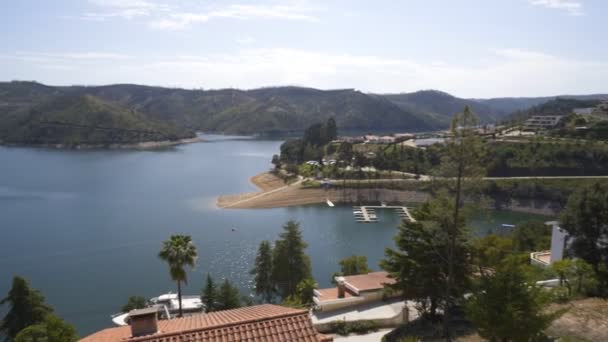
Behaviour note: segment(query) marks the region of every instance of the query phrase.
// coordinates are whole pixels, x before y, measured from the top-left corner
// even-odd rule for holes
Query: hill
[[[193,137],[195,132],[183,129],[179,129],[173,125],[152,120],[143,116],[135,110],[119,106],[90,95],[60,95],[30,106],[21,102],[22,108],[17,109],[7,115],[3,115],[0,121],[0,136],[3,143],[14,144],[78,146],[83,145],[98,145],[105,146],[115,144],[132,144],[142,142],[175,140]]]
[[[479,118],[482,123],[490,123],[495,122],[509,113],[476,100],[465,99],[459,98],[443,92],[435,90],[425,90],[412,93],[390,94],[382,95],[386,98],[402,108],[414,112],[420,117],[425,117],[429,120],[440,122],[443,126],[447,126],[454,114],[462,111],[464,107],[468,105]]]
[[[301,132],[307,127],[333,117],[341,131],[377,132],[390,131],[427,131],[447,128],[453,115],[469,105],[480,118],[482,123],[492,123],[508,118],[514,109],[524,110],[552,99],[540,98],[463,99],[435,90],[398,94],[367,94],[353,89],[323,90],[300,87],[274,87],[249,90],[226,89],[214,90],[194,90],[125,84],[101,86],[69,86],[55,87],[32,82],[0,82],[0,141],[38,141],[34,134],[42,134],[40,141],[62,141],[60,135],[65,134],[68,141],[73,138],[85,143],[116,139],[127,141],[149,138],[180,137],[191,135],[194,130],[232,134],[264,134]],[[119,123],[126,130],[135,128],[137,122],[151,132],[159,132],[138,137],[122,135],[99,137],[99,132],[81,129],[91,136],[82,133],[74,134],[75,126],[70,130],[54,128],[53,133],[33,128],[40,117],[53,117],[67,115],[72,122],[92,122],[101,127]],[[84,100],[87,104],[67,103],[69,98]],[[129,120],[103,121],[128,116]],[[105,113],[112,113],[104,116],[100,115],[100,105]],[[589,98],[598,98],[605,95],[590,95]]]
[[[124,84],[88,87],[79,86],[65,87],[50,87],[31,82],[0,83],[0,126],[5,120],[30,118],[23,114],[44,102],[46,107],[39,107],[38,111],[53,111],[54,99],[64,96],[73,97],[91,96],[110,105],[115,109],[133,110],[142,118],[167,123],[190,130],[211,131],[232,134],[251,134],[284,133],[303,130],[314,123],[321,122],[333,116],[342,130],[374,131],[387,130],[416,131],[443,128],[442,123],[407,111],[381,96],[367,94],[350,89],[328,91],[297,87],[282,87],[247,90],[226,89],[218,90],[189,90]]]

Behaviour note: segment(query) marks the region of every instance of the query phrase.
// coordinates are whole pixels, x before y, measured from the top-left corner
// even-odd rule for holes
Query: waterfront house
[[[399,293],[393,293],[389,296],[384,290],[384,285],[392,284],[396,281],[388,276],[387,272],[382,271],[380,272],[374,272],[360,275],[342,276],[335,278],[337,284],[336,287],[321,289],[315,289],[313,300],[315,304],[315,309],[319,311],[331,311],[359,305],[361,304],[381,301],[387,297],[397,297]]]
[[[548,267],[556,261],[562,260],[564,256],[564,252],[567,246],[567,242],[568,236],[567,232],[560,227],[558,222],[554,221],[550,221],[545,224],[552,226],[551,249],[546,251],[539,251],[530,253],[530,258],[531,264],[538,266],[544,267]]]
[[[203,314],[195,314],[187,317],[165,320],[158,320],[158,313],[156,308],[141,309],[130,312],[130,325],[102,330],[82,339],[81,342],[118,342],[122,341],[137,342],[199,341],[211,342],[220,341],[246,342],[259,341],[277,342],[288,341],[317,342],[329,342],[334,341],[332,337],[321,334],[314,328],[308,311],[275,305],[266,304],[230,310],[220,311]]]

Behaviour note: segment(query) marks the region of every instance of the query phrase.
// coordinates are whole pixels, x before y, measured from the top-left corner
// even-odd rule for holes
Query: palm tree
[[[191,237],[186,235],[172,235],[169,240],[164,241],[159,255],[160,258],[168,263],[171,277],[175,281],[177,282],[179,307],[179,317],[183,316],[182,306],[181,282],[187,283],[187,274],[184,267],[189,266],[194,267],[196,261],[197,255],[196,247],[192,241]]]

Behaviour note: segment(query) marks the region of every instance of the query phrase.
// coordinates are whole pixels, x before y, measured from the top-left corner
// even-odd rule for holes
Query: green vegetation
[[[206,308],[206,312],[211,312],[216,311],[218,307],[217,302],[218,304],[218,299],[217,288],[210,274],[207,274],[205,287],[201,290],[201,301],[205,304]]]
[[[264,240],[260,244],[254,266],[250,273],[254,275],[255,293],[263,299],[265,303],[270,303],[275,294],[274,283],[272,277],[273,262],[272,261],[272,248],[269,241]]]
[[[26,280],[16,275],[13,279],[12,286],[8,294],[4,299],[0,300],[0,306],[8,305],[8,310],[5,316],[0,321],[0,337],[4,336],[7,341],[13,340],[16,342],[44,341],[53,342],[72,342],[78,339],[74,328],[53,314],[53,309],[44,302],[44,298],[39,291],[31,288]]]
[[[311,271],[310,260],[304,251],[307,245],[303,240],[301,232],[299,228],[299,224],[293,221],[289,221],[283,227],[284,232],[280,234],[280,239],[276,241],[273,251],[273,264],[272,279],[281,297],[286,298],[296,293],[297,286],[301,281],[311,278]]]
[[[335,283],[335,277],[340,276],[345,276],[362,274],[366,274],[372,272],[368,266],[367,257],[365,256],[353,255],[339,261],[340,271],[333,274],[331,279],[332,283]]]
[[[316,283],[311,276],[311,270],[310,259],[305,252],[307,245],[303,240],[298,222],[288,221],[283,227],[283,231],[280,235],[280,239],[276,241],[273,249],[268,241],[262,241],[259,247],[254,266],[250,273],[254,276],[255,292],[264,302],[271,303],[277,295],[282,299],[284,305],[296,307],[308,306],[312,301],[313,293]]]
[[[602,296],[608,296],[608,244],[605,243],[608,241],[608,187],[603,184],[596,183],[588,187],[581,188],[570,197],[567,205],[561,217],[561,227],[567,231],[570,237],[570,248],[574,255],[586,261],[592,268],[599,282],[595,292]]]
[[[368,321],[356,321],[352,322],[342,321],[336,321],[331,323],[330,331],[337,334],[342,336],[346,336],[352,333],[360,335],[371,333],[379,330],[378,324],[373,321],[366,320]]]
[[[218,311],[221,310],[226,310],[233,309],[241,307],[240,294],[238,288],[232,285],[228,279],[225,279],[220,286],[217,295],[217,302],[214,309]]]
[[[121,308],[121,312],[125,313],[135,309],[141,309],[146,307],[147,305],[147,301],[144,297],[140,296],[130,296],[127,303]]]
[[[197,250],[190,236],[184,235],[172,235],[169,240],[163,242],[161,250],[158,255],[160,259],[168,263],[171,278],[177,282],[179,307],[179,317],[183,317],[182,304],[182,296],[181,283],[187,283],[187,274],[184,266],[194,267],[197,256]]]
[[[73,326],[67,323],[55,315],[49,314],[45,318],[41,323],[29,326],[18,333],[14,340],[16,342],[69,342],[78,340],[78,337]]]
[[[314,124],[306,129],[302,139],[289,140],[282,144],[280,148],[281,153],[279,158],[282,162],[299,164],[300,163],[307,160],[319,160],[324,154],[325,145],[326,145],[337,137],[337,128],[334,118],[329,118],[325,124],[318,123]]]
[[[553,263],[551,266],[553,271],[559,276],[560,282],[560,286],[566,287],[567,291],[567,298],[569,299],[574,295],[580,295],[593,294],[597,288],[597,279],[593,273],[592,267],[582,259],[563,259]]]
[[[66,95],[55,98],[47,102],[33,106],[20,116],[4,120],[0,119],[0,142],[12,144],[52,145],[61,145],[72,147],[83,145],[94,145],[131,144],[139,142],[173,140],[194,137],[193,131],[186,129],[178,128],[172,124],[147,118],[137,111],[120,106],[90,95],[80,96],[70,96]]]
[[[77,106],[65,107],[58,98],[92,98],[112,108],[111,112],[136,111],[142,121],[146,120],[170,124],[188,132],[195,130],[221,132],[231,134],[251,134],[256,133],[269,134],[286,133],[303,130],[316,122],[323,122],[333,117],[340,126],[349,130],[367,131],[393,129],[408,130],[430,130],[442,127],[442,123],[432,119],[428,120],[425,113],[412,113],[403,109],[381,96],[371,95],[350,89],[325,91],[307,88],[291,87],[266,88],[246,91],[233,89],[213,90],[189,90],[142,86],[126,84],[94,87],[51,87],[32,82],[9,82],[0,84],[0,102],[7,111],[0,118],[0,140],[5,140],[12,128],[24,126],[35,126],[29,114],[35,108],[42,108],[41,117],[46,117],[47,112],[76,112]],[[32,129],[27,136],[11,135],[11,141],[25,142],[25,138],[36,139],[35,133],[43,133],[41,129]],[[74,130],[54,128],[54,141],[61,140],[62,135],[75,135]],[[88,119],[90,110],[85,107],[85,111],[77,113]],[[111,121],[100,120],[106,127]]]
[[[466,306],[468,316],[478,329],[479,335],[492,341],[536,341],[543,335],[543,331],[563,312],[545,313],[546,306],[550,301],[550,297],[526,277],[527,272],[525,268],[530,266],[522,265],[520,260],[513,258],[506,258],[497,268],[495,274],[483,276],[479,285],[474,291]]]

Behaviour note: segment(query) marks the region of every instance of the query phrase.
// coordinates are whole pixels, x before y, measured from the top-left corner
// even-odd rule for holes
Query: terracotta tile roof
[[[345,276],[345,281],[347,288],[351,288],[357,292],[362,292],[374,290],[378,290],[383,288],[385,284],[392,284],[396,281],[389,277],[387,272],[382,271],[378,272],[374,272],[366,274],[360,275]]]
[[[317,297],[319,301],[326,301],[338,299],[338,291],[337,287],[333,287],[335,288],[318,289],[314,289],[320,294]],[[344,298],[348,298],[356,296],[347,290],[346,292],[345,290],[345,294]]]
[[[236,309],[195,315],[182,318],[158,321],[158,334],[131,338],[131,330],[129,326],[106,329],[85,337],[81,342],[118,342],[122,341],[143,342],[189,342],[244,341],[251,342],[256,341],[281,342],[285,341],[322,342],[328,342],[333,340],[332,338],[318,333],[312,325],[308,311],[267,304]]]

